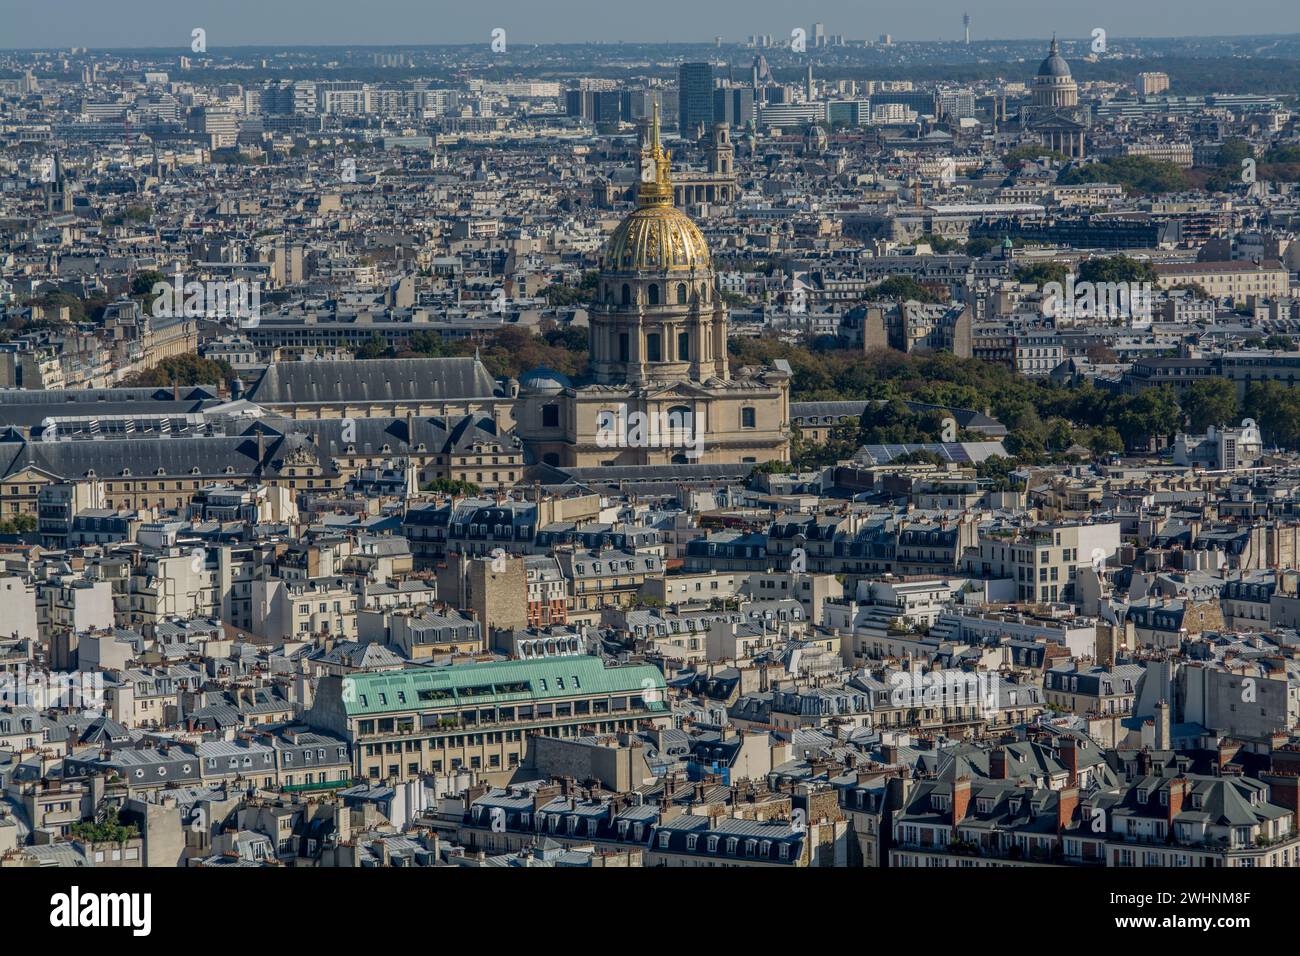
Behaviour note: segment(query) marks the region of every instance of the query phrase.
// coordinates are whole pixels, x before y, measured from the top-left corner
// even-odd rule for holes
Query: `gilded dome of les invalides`
[[[610,237],[603,254],[602,271],[610,273],[651,273],[704,271],[711,269],[711,257],[702,232],[688,216],[673,205],[673,190],[670,174],[670,156],[660,145],[658,113],[656,106],[648,152],[643,155],[642,174],[637,196],[638,207],[622,221]]]

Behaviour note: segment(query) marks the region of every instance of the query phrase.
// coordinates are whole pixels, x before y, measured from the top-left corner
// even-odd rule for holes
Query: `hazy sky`
[[[1300,5],[1294,0],[1091,0],[1067,3],[1060,0],[890,0],[881,3],[858,0],[589,0],[221,0],[0,0],[0,47],[188,47],[193,27],[206,28],[210,50],[222,45],[415,44],[487,41],[492,28],[503,27],[512,43],[635,40],[711,41],[716,34],[735,41],[756,33],[788,35],[792,27],[822,21],[827,31],[861,39],[889,32],[899,39],[955,39],[961,36],[961,13],[971,13],[973,39],[1044,37],[1052,33],[1083,38],[1101,26],[1112,36],[1165,36],[1300,32]]]

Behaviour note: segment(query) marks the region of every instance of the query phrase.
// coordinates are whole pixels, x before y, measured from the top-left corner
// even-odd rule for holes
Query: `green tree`
[[[1239,420],[1239,414],[1236,385],[1224,378],[1208,378],[1194,382],[1184,392],[1180,401],[1190,432],[1203,433],[1210,425],[1225,425]]]
[[[460,497],[464,496],[473,497],[481,494],[481,488],[477,484],[459,479],[436,478],[426,486],[427,491]]]
[[[1255,419],[1266,441],[1288,450],[1300,449],[1300,390],[1272,381],[1252,383],[1247,389],[1243,403],[1244,416]]]
[[[127,377],[120,383],[122,387],[140,387],[212,385],[228,382],[233,376],[233,369],[223,360],[204,359],[193,352],[164,358],[157,364]]]
[[[1238,137],[1233,137],[1224,141],[1217,152],[1215,161],[1217,166],[1233,171],[1240,170],[1242,160],[1253,156],[1253,149],[1247,141]]]
[[[935,253],[940,254],[944,254],[961,250],[962,244],[959,240],[951,239],[943,236],[931,234],[925,234],[917,241],[920,243],[929,244]]]
[[[1041,288],[1049,283],[1054,282],[1064,285],[1069,275],[1069,268],[1065,263],[1051,262],[1041,262],[1030,265],[1019,267],[1015,274],[1016,281],[1025,284],[1032,284]]]
[[[370,339],[356,347],[355,352],[356,357],[363,360],[390,357],[393,353],[386,340],[377,334],[373,334]]]
[[[1145,156],[1120,156],[1069,167],[1059,175],[1057,180],[1060,185],[1072,185],[1095,182],[1118,183],[1132,193],[1147,194],[1159,194],[1188,189],[1190,182],[1185,171],[1174,163],[1162,160],[1154,160]]]
[[[947,297],[938,295],[912,277],[897,275],[888,278],[867,290],[865,297],[870,300],[884,300],[903,301],[914,300],[924,303],[939,303],[947,301]]]
[[[69,828],[71,835],[88,843],[124,843],[139,836],[139,830],[135,824],[120,824],[118,807],[110,806],[105,810],[102,821],[83,821],[72,824]]]
[[[988,482],[990,491],[1001,492],[1018,490],[1020,486],[1012,473],[1022,467],[1022,463],[1013,457],[992,456],[976,464],[976,476]]]
[[[37,516],[25,513],[19,513],[4,519],[0,519],[0,534],[8,535],[29,533],[37,529]]]
[[[1133,448],[1147,447],[1153,440],[1165,439],[1173,435],[1182,424],[1183,414],[1171,389],[1166,386],[1143,390],[1122,404],[1116,425],[1127,446]]]
[[[1150,262],[1139,260],[1120,254],[1113,256],[1089,259],[1082,262],[1078,269],[1078,280],[1096,283],[1130,283],[1149,282],[1154,284],[1158,277],[1155,268]]]

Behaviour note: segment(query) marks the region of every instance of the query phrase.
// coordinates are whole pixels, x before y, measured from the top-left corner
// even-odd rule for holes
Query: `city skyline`
[[[861,41],[888,34],[900,41],[962,41],[964,14],[971,15],[971,42],[1038,39],[1053,35],[1087,37],[1098,26],[1114,37],[1151,38],[1269,36],[1300,33],[1300,17],[1279,0],[1245,0],[1228,10],[1209,0],[1181,4],[1175,32],[1163,11],[1110,0],[1088,5],[1086,10],[1066,5],[1058,9],[1016,0],[973,6],[964,0],[941,0],[922,11],[899,6],[885,11],[864,11],[854,3],[817,0],[793,12],[775,0],[747,3],[742,13],[721,5],[700,6],[683,0],[659,0],[650,16],[633,5],[621,6],[595,0],[564,0],[546,7],[512,0],[481,10],[404,0],[378,0],[361,6],[336,0],[263,4],[247,0],[183,9],[155,0],[127,0],[110,6],[90,0],[73,0],[60,4],[61,17],[47,17],[43,9],[7,0],[0,7],[7,35],[0,43],[2,49],[54,49],[73,46],[100,49],[183,48],[196,25],[208,31],[210,47],[415,46],[487,42],[492,30],[501,27],[517,44],[712,42],[717,35],[734,44],[755,33],[786,37],[791,29],[822,22],[828,32]]]

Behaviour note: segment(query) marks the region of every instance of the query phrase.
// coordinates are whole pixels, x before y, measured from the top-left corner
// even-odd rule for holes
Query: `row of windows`
[[[686,283],[678,283],[668,293],[675,301],[677,305],[687,305],[689,297],[688,289]],[[647,286],[646,291],[647,304],[652,306],[661,304],[661,294],[660,286],[656,283]],[[623,283],[619,295],[619,302],[625,306],[633,305],[633,291],[630,284]],[[614,287],[607,285],[605,291],[605,301],[613,305],[615,301]],[[702,287],[701,301],[705,303],[709,301],[708,287]]]

